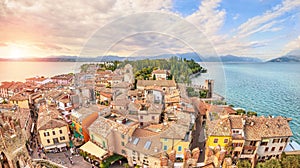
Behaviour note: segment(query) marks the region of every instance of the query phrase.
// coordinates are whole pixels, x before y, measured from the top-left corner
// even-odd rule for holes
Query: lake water
[[[40,76],[50,77],[56,75],[66,73],[70,73],[79,72],[79,68],[81,64],[84,64],[84,62],[0,62],[0,82],[5,81],[25,81],[25,78]]]
[[[215,79],[215,91],[223,95],[225,98],[228,104],[243,108],[247,111],[256,111],[260,115],[266,115],[279,116],[279,115],[292,118],[290,125],[294,134],[293,139],[300,143],[300,67],[299,63],[255,63],[250,64],[232,63],[227,63],[223,65],[223,68],[219,68],[219,71],[223,69],[223,72],[214,73],[216,68],[214,63],[200,63],[208,67],[209,74],[203,74],[192,81],[199,84],[206,78]]]
[[[258,112],[258,114],[267,116],[270,115],[276,116],[280,115],[292,118],[293,119],[290,124],[294,135],[293,139],[300,142],[300,68],[300,64],[294,63],[270,63],[240,64],[228,63],[223,65],[219,63],[199,63],[208,69],[208,73],[193,79],[193,82],[197,84],[202,84],[203,80],[207,78],[211,79],[215,79],[215,91],[225,97],[228,104],[232,104],[236,107],[240,107],[249,110]],[[52,76],[63,73],[78,72],[80,66],[84,62],[4,62],[0,62],[0,81],[24,81],[26,78],[36,76]]]

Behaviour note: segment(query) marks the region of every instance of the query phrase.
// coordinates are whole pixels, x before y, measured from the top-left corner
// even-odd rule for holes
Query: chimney
[[[176,152],[177,151],[173,150],[169,153],[169,159],[174,163],[176,159]]]
[[[242,122],[243,126],[244,126],[246,122],[244,118],[242,118]]]
[[[167,166],[168,166],[168,158],[166,156],[162,155],[160,158],[161,164],[162,167]]]
[[[11,128],[14,132],[15,134],[16,130],[15,128],[14,121],[13,120],[10,120],[10,126]]]

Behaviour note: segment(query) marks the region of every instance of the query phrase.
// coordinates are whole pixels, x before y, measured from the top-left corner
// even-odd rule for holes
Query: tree
[[[296,168],[300,167],[300,156],[290,156],[282,155],[281,163],[282,167],[287,168]]]
[[[275,159],[269,159],[271,160],[267,160],[264,164],[264,168],[281,168],[281,164],[280,164],[279,160]]]
[[[201,90],[199,91],[200,97],[201,98],[207,98],[207,95],[208,91],[206,90]]]
[[[124,168],[129,168],[130,167],[128,163],[125,163],[123,164]]]
[[[248,111],[247,114],[247,116],[257,116],[257,113],[253,111]]]
[[[258,164],[254,167],[257,168],[264,168],[264,163],[261,162],[257,163]]]
[[[251,164],[249,160],[239,160],[237,164],[237,167],[240,168],[251,168]]]
[[[153,78],[153,80],[156,80],[156,75],[154,73]]]
[[[246,111],[242,109],[240,109],[236,110],[237,114],[240,115],[247,113],[246,112]]]

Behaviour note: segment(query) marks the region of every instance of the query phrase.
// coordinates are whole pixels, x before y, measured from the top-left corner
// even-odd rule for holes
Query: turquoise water
[[[193,81],[196,83],[208,76],[211,78],[216,80],[215,85],[215,91],[221,94],[225,97],[228,104],[232,104],[236,107],[240,107],[249,110],[258,112],[259,115],[266,115],[279,116],[279,115],[292,118],[290,125],[294,134],[293,139],[300,143],[300,67],[300,63],[264,63],[246,64],[228,63],[223,65],[224,72],[224,76],[216,75],[212,73],[203,75]],[[213,64],[209,66],[213,69]],[[209,65],[214,63],[205,63]]]

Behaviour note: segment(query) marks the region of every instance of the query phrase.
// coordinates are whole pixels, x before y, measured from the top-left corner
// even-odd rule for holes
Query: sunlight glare
[[[22,57],[22,51],[19,49],[21,48],[13,47],[11,50],[10,58],[14,59],[18,59],[18,58]]]

